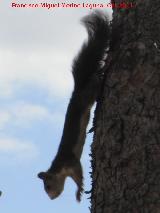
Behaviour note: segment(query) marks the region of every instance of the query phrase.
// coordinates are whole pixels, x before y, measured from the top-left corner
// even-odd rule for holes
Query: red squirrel
[[[44,181],[44,188],[50,199],[55,199],[61,194],[63,190],[66,177],[71,177],[75,182],[77,186],[76,198],[79,202],[81,199],[81,195],[83,191],[83,173],[81,163],[80,161],[86,136],[86,129],[89,121],[91,108],[96,100],[101,85],[103,73],[100,64],[103,58],[105,51],[109,44],[109,38],[110,30],[109,26],[108,17],[103,13],[99,11],[95,11],[90,14],[86,16],[81,20],[86,29],[88,33],[88,39],[84,43],[77,57],[74,59],[72,67],[72,72],[74,80],[74,88],[67,110],[62,137],[57,153],[49,169],[45,172],[39,172],[38,177]]]

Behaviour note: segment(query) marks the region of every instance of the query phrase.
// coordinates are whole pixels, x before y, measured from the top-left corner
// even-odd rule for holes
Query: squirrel
[[[108,18],[103,12],[95,11],[90,14],[82,18],[81,22],[85,27],[88,33],[88,39],[84,43],[77,57],[73,60],[72,71],[73,76],[74,80],[74,89],[67,109],[61,142],[60,143],[57,154],[50,167],[46,172],[40,172],[38,175],[39,178],[43,180],[44,188],[50,199],[54,199],[58,197],[62,192],[64,188],[65,179],[70,176],[75,182],[78,188],[76,193],[76,197],[77,201],[81,201],[81,195],[83,191],[83,173],[81,163],[80,161],[86,136],[86,129],[89,121],[91,108],[97,99],[98,94],[100,90],[103,75],[102,70],[100,64],[103,58],[105,52],[109,44],[109,40],[110,30]]]

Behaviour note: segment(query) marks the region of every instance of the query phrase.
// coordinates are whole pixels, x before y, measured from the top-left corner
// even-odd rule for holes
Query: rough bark
[[[91,213],[160,213],[160,4],[159,0],[144,0],[136,0],[136,7],[129,9],[114,9],[112,27],[113,32],[111,48],[107,59],[104,85],[102,93],[96,109],[96,127],[92,149],[92,170]],[[113,2],[119,3],[119,0]]]

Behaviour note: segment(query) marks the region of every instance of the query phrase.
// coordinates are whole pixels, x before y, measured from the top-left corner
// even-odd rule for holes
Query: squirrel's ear
[[[43,180],[46,179],[47,175],[47,173],[45,172],[40,172],[37,176],[41,179]]]

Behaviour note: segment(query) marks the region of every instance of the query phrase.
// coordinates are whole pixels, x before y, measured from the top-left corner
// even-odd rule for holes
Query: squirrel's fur
[[[108,19],[104,13],[98,11],[94,11],[89,15],[85,16],[82,20],[82,22],[86,28],[88,33],[88,39],[83,45],[81,50],[78,55],[73,62],[72,72],[74,80],[74,88],[68,107],[65,119],[63,133],[57,154],[50,167],[46,172],[40,172],[37,177],[41,178],[44,182],[44,186],[45,190],[51,199],[53,199],[57,197],[61,194],[63,190],[66,177],[70,177],[74,180],[78,187],[76,195],[77,200],[80,201],[83,190],[83,176],[82,167],[80,161],[81,156],[86,136],[86,129],[89,121],[90,113],[91,108],[96,100],[100,87],[103,73],[100,67],[100,62],[102,61],[104,53],[107,47],[108,47],[110,30],[109,28]]]

